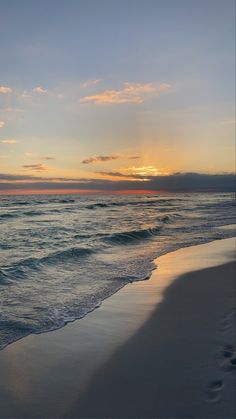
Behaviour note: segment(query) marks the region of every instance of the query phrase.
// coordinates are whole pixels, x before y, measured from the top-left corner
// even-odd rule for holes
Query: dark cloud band
[[[54,189],[55,190],[77,190],[96,190],[108,192],[123,190],[124,191],[135,190],[139,191],[143,190],[156,191],[164,190],[172,192],[181,192],[212,191],[217,192],[222,191],[227,192],[231,192],[235,190],[235,174],[210,174],[188,173],[177,173],[166,176],[154,176],[145,181],[135,180],[117,180],[76,178],[72,179],[60,178],[45,178],[37,176],[17,175],[0,174],[0,192],[23,189],[27,192],[27,190],[33,190],[37,191]]]

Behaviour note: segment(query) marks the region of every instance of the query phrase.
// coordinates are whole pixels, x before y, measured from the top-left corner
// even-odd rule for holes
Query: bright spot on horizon
[[[25,189],[29,188],[30,176],[39,173],[42,179],[41,188],[49,187],[50,178],[60,178],[62,183],[72,178],[83,179],[86,184],[90,181],[97,187],[104,181],[117,184],[118,180],[122,187],[132,188],[128,182],[169,175],[176,173],[218,174],[235,172],[235,99],[234,95],[235,27],[235,0],[204,0],[204,8],[202,2],[182,0],[157,0],[135,1],[135,14],[132,7],[127,7],[127,0],[113,1],[71,0],[68,5],[65,0],[32,2],[26,0],[2,1],[1,10],[1,31],[4,35],[1,45],[0,120],[0,191],[7,187],[6,180],[13,185],[27,172],[28,178],[25,182]],[[138,166],[128,167],[131,160]],[[11,148],[14,143],[14,154]]]
[[[162,169],[159,169],[153,166],[148,166],[136,167],[135,166],[125,169],[124,170],[134,175],[147,176],[149,176],[168,175],[170,174],[170,172]]]

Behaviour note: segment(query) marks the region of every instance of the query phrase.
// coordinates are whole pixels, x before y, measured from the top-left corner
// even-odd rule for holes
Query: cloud
[[[41,94],[45,94],[47,93],[47,89],[46,89],[41,86],[36,86],[38,87],[33,88],[33,92]]]
[[[161,175],[166,175],[170,174],[168,173],[162,169],[157,168],[153,166],[144,166],[138,167],[132,166],[134,167],[125,168],[124,170],[128,172],[132,172],[130,173],[134,175],[139,175],[147,177]]]
[[[14,181],[31,180],[41,180],[44,178],[40,177],[35,177],[30,175],[26,175],[10,174],[0,173],[0,182],[5,181]]]
[[[6,113],[10,112],[8,113],[20,113],[24,112],[24,110],[19,108],[14,108],[8,107],[6,108],[0,108],[0,112]]]
[[[96,172],[96,173],[101,175],[104,176],[117,177],[121,178],[125,178],[130,179],[130,178],[134,179],[138,179],[142,180],[144,179],[142,175],[134,174],[124,174],[120,172],[106,171],[99,171],[101,172]]]
[[[46,166],[42,165],[44,164],[39,163],[37,164],[25,165],[21,166],[25,169],[34,171],[39,172],[47,170]]]
[[[180,192],[198,192],[202,191],[221,192],[233,192],[235,188],[235,175],[231,173],[227,174],[183,173],[177,173],[166,176],[152,176],[148,181],[126,179],[126,180],[89,179],[72,179],[62,178],[54,179],[24,175],[20,175],[0,174],[0,191],[5,192],[15,190],[33,190],[37,191],[52,190],[62,190],[70,192],[71,190],[103,192],[127,191],[133,191],[142,192],[145,184],[145,191],[157,193],[161,191]]]
[[[55,160],[55,158],[50,156],[42,156],[41,159],[46,161],[49,160]]]
[[[93,95],[83,97],[80,101],[84,103],[103,104],[119,104],[130,103],[139,104],[144,102],[148,95],[152,93],[159,94],[165,92],[169,90],[171,86],[167,83],[163,83],[159,85],[157,85],[150,83],[133,83],[126,82],[120,90],[106,90]]]
[[[5,144],[16,144],[17,142],[17,140],[13,139],[2,139],[4,140],[0,140],[0,143]]]
[[[0,93],[5,94],[13,92],[12,91],[12,89],[11,88],[6,86],[0,85]]]
[[[3,128],[5,126],[5,122],[4,121],[0,121],[0,128]]]
[[[81,84],[81,87],[84,88],[89,88],[94,86],[101,82],[101,79],[89,79],[91,80],[87,80]]]
[[[148,180],[154,177],[155,176],[159,176],[168,175],[170,174],[163,170],[165,169],[159,169],[153,166],[150,166],[134,167],[135,166],[127,168],[121,169],[123,171],[119,172],[109,171],[105,171],[95,172],[97,173],[104,176],[120,177],[144,180]]]
[[[111,155],[109,156],[99,156],[91,157],[82,161],[81,163],[86,164],[97,163],[109,161],[118,159],[120,157]]]
[[[31,98],[31,95],[25,90],[24,90],[21,95],[21,96],[23,99],[27,99]]]
[[[141,156],[132,156],[128,157],[128,159],[132,160],[141,158]]]

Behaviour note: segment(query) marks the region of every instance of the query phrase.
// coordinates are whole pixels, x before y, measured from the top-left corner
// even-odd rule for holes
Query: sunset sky
[[[199,173],[209,179],[225,172],[229,174],[235,171],[234,132],[235,126],[234,103],[234,0],[40,0],[0,0],[0,191],[59,189],[102,189],[109,185],[108,189],[148,189],[148,184],[162,178],[167,182],[185,173]]]

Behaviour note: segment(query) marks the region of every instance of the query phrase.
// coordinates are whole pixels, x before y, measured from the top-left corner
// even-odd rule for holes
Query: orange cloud
[[[41,86],[38,86],[34,88],[33,91],[33,92],[41,94],[46,94],[47,93],[47,89],[46,89]]]
[[[27,169],[38,172],[47,170],[47,167],[40,163],[37,164],[25,165],[22,166],[23,168],[29,170]]]
[[[5,144],[15,144],[18,142],[14,139],[4,139],[0,141],[0,143]]]
[[[3,128],[5,124],[5,122],[4,121],[0,121],[0,128]]]
[[[165,171],[163,168],[159,169],[153,166],[146,166],[138,167],[132,166],[134,167],[131,167],[123,169],[125,171],[130,173],[134,175],[145,176],[155,176],[169,175],[169,172]]]
[[[98,163],[112,160],[115,160],[119,158],[118,156],[114,156],[110,155],[112,156],[99,156],[91,157],[82,161],[81,163],[86,164],[94,163]]]
[[[6,86],[0,85],[0,93],[5,94],[13,92],[12,91],[12,89],[11,88]]]
[[[120,172],[108,171],[102,171],[98,172],[94,172],[102,176],[119,178],[123,178],[131,180],[145,180],[142,175],[136,174],[124,174]]]
[[[135,83],[133,84],[127,82],[123,84],[123,88],[119,90],[106,90],[97,94],[83,97],[80,101],[84,103],[105,104],[118,104],[131,103],[138,104],[143,103],[148,94],[154,93],[158,94],[169,90],[171,86],[169,84],[163,83],[157,86],[151,83]]]

